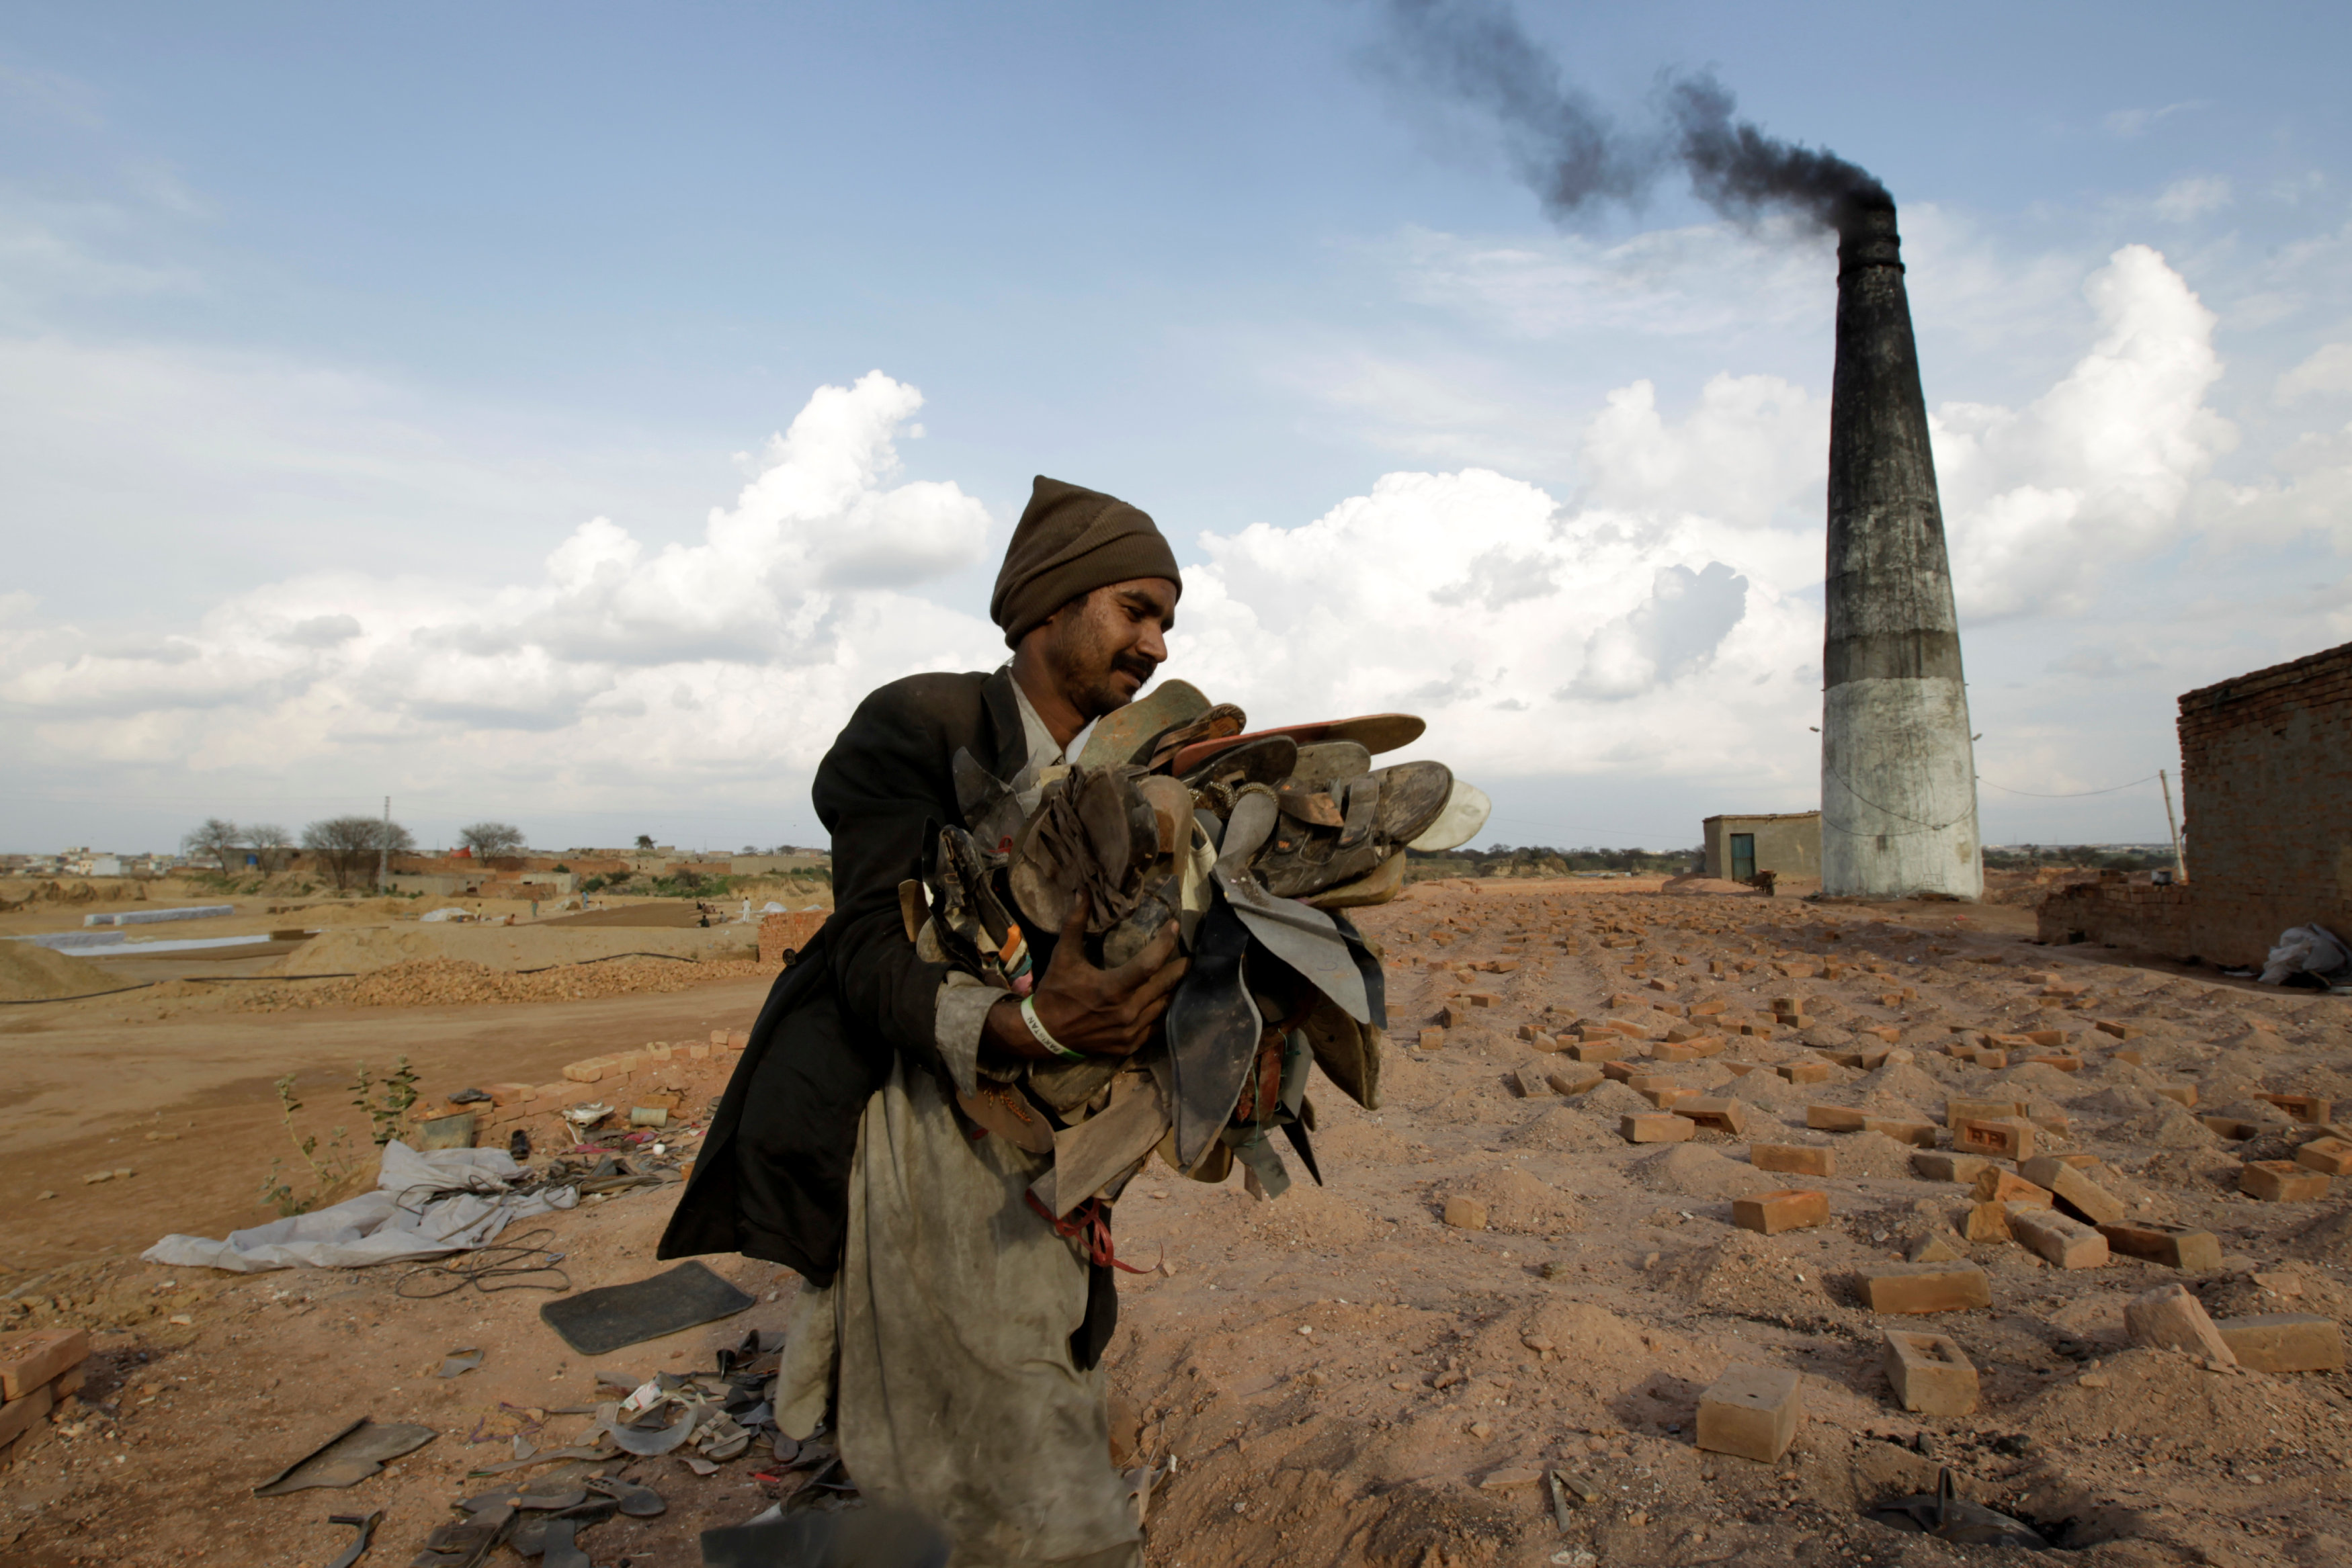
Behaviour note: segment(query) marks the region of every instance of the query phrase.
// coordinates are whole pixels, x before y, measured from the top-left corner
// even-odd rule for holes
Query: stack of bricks
[[[471,1085],[492,1096],[489,1104],[453,1105],[442,1095],[421,1097],[409,1114],[415,1125],[470,1111],[476,1117],[474,1143],[480,1147],[502,1144],[510,1129],[587,1103],[612,1104],[625,1123],[629,1108],[661,1095],[677,1095],[680,1105],[694,1105],[719,1095],[748,1042],[748,1031],[714,1030],[707,1041],[653,1042],[635,1050],[594,1057],[567,1064],[559,1082],[538,1085],[505,1082]]]
[[[82,1385],[89,1345],[87,1332],[80,1330],[25,1331],[0,1336],[0,1454],[4,1454],[19,1437],[55,1408],[58,1402],[76,1394]]]
[[[830,915],[827,909],[814,909],[805,911],[768,914],[761,919],[758,935],[759,959],[763,964],[781,965],[787,952],[796,954],[807,945]]]

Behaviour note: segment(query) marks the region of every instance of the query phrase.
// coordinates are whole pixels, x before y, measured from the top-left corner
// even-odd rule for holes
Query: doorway
[[[1742,883],[1749,882],[1756,874],[1755,850],[1755,838],[1753,834],[1736,833],[1729,835],[1731,867],[1731,880]]]

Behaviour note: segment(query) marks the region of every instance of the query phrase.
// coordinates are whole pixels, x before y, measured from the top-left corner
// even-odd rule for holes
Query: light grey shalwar
[[[851,1175],[845,1258],[832,1287],[802,1287],[776,1397],[781,1427],[804,1437],[821,1417],[830,1386],[841,1453],[860,1492],[878,1502],[915,1508],[944,1525],[955,1543],[954,1568],[1126,1568],[1140,1563],[1139,1536],[1123,1480],[1109,1464],[1104,1371],[1076,1368],[1069,1340],[1086,1315],[1089,1272],[1085,1259],[1024,1201],[1027,1188],[1052,1163],[992,1135],[972,1138],[938,1081],[900,1062],[866,1107]],[[957,977],[939,993],[936,1038],[959,1091],[971,1093],[980,1083],[979,1051],[985,1014],[1003,993]],[[1033,763],[1057,764],[1065,758],[1023,693],[1019,704]]]

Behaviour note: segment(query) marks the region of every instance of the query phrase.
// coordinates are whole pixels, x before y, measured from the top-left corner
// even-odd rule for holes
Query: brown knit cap
[[[1007,646],[1016,648],[1023,637],[1073,599],[1106,585],[1142,578],[1161,578],[1175,582],[1181,598],[1181,581],[1172,550],[1149,515],[1110,496],[1038,476],[1028,505],[1015,528],[992,596],[991,618],[1004,630]]]

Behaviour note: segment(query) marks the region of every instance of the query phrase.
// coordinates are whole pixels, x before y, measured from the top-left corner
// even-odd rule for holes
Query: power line
[[[2008,793],[2039,799],[2065,799],[2083,798],[2116,792],[2157,780],[2158,775],[2153,774],[2119,785],[2098,789],[2054,794],[2017,789],[1979,778],[1978,782]]]

